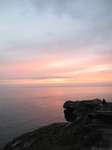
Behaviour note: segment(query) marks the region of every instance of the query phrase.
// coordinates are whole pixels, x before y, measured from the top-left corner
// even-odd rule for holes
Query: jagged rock
[[[109,103],[108,104],[104,98],[102,102],[100,99],[93,99],[95,100],[91,100],[75,101],[66,101],[63,106],[64,110],[65,118],[68,122],[71,122],[80,118],[84,116],[85,115],[89,115],[87,116],[91,119],[95,119],[95,118],[106,122],[112,124],[112,107]]]
[[[67,121],[71,122],[78,119],[84,115],[86,114],[94,111],[100,109],[102,105],[102,101],[99,99],[93,99],[95,100],[91,100],[75,101],[66,101],[63,106],[64,110],[65,109],[64,111],[65,117]]]

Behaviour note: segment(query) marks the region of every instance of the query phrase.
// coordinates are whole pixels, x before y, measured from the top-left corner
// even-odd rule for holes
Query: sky
[[[0,84],[3,85],[47,85],[65,85],[96,84],[112,84],[112,0],[0,0]]]

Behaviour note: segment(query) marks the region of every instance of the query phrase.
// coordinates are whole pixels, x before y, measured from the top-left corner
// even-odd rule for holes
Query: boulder
[[[70,122],[71,122],[78,119],[84,115],[100,109],[102,106],[102,101],[99,99],[93,99],[95,100],[90,100],[74,101],[66,101],[63,106],[64,110],[65,109],[64,111],[65,119]]]

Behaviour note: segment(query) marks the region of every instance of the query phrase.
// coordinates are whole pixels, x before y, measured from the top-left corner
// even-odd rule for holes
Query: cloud
[[[53,78],[62,78],[66,77],[66,79],[70,78],[72,81],[70,73],[74,76],[74,72],[79,75],[82,72],[88,73],[97,68],[93,67],[99,65],[105,65],[112,64],[111,58],[112,50],[112,8],[111,10],[112,0],[95,0],[93,1],[87,0],[31,0],[33,1],[27,0],[9,0],[11,1],[6,0],[4,1],[0,1],[0,36],[0,69],[1,79],[3,78],[8,79],[12,78],[17,79],[34,78],[41,79],[45,80]]]
[[[112,22],[111,7],[110,8],[111,1],[102,0],[96,1],[91,1],[91,2],[87,0],[83,1],[65,0],[60,1],[58,0],[41,0],[23,1],[17,2],[12,1],[5,4],[11,7],[9,7],[11,18],[10,20],[5,16],[9,25],[4,28],[4,23],[2,28],[1,35],[3,35],[1,40],[3,44],[11,50],[9,51],[16,50],[20,51],[24,49],[24,50],[28,51],[28,49],[35,50],[46,48],[47,49],[50,47],[56,47],[57,45],[61,47],[62,51],[68,51],[68,47],[72,51],[78,51],[81,49],[82,52],[83,47],[88,47],[92,51],[91,47],[98,46],[99,49],[102,49],[102,42],[105,47],[111,43],[110,39],[112,38],[111,34],[112,30],[111,26]],[[8,9],[7,11],[6,15],[8,13]],[[5,48],[2,49],[5,50]],[[11,8],[12,5],[12,10]]]

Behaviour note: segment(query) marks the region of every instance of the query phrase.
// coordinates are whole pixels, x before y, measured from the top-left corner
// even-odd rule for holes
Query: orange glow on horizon
[[[81,58],[75,58],[75,60],[72,56],[71,59],[67,60],[65,59],[67,58],[60,59],[58,58],[53,60],[53,58],[31,62],[25,63],[27,62],[21,63],[9,64],[6,66],[0,66],[0,75],[5,74],[4,79],[0,79],[0,84],[22,84],[47,85],[61,85],[68,84],[66,85],[73,84],[80,84],[97,83],[102,83],[111,82],[112,84],[112,65],[110,60],[110,63],[104,63],[102,62],[100,63],[95,60],[94,64],[92,59],[91,61],[90,59],[85,57],[85,58],[79,57]]]
[[[81,76],[81,75],[75,77],[69,78],[57,78],[41,79],[27,79],[11,80],[0,80],[0,83],[3,84],[24,84],[29,85],[27,84],[42,85],[58,85],[56,84],[61,85],[68,84],[66,85],[73,84],[81,84],[96,83],[104,83],[108,82],[112,83],[112,75],[104,75],[100,76],[100,74],[88,74],[88,76],[86,75],[82,76],[84,75]]]

